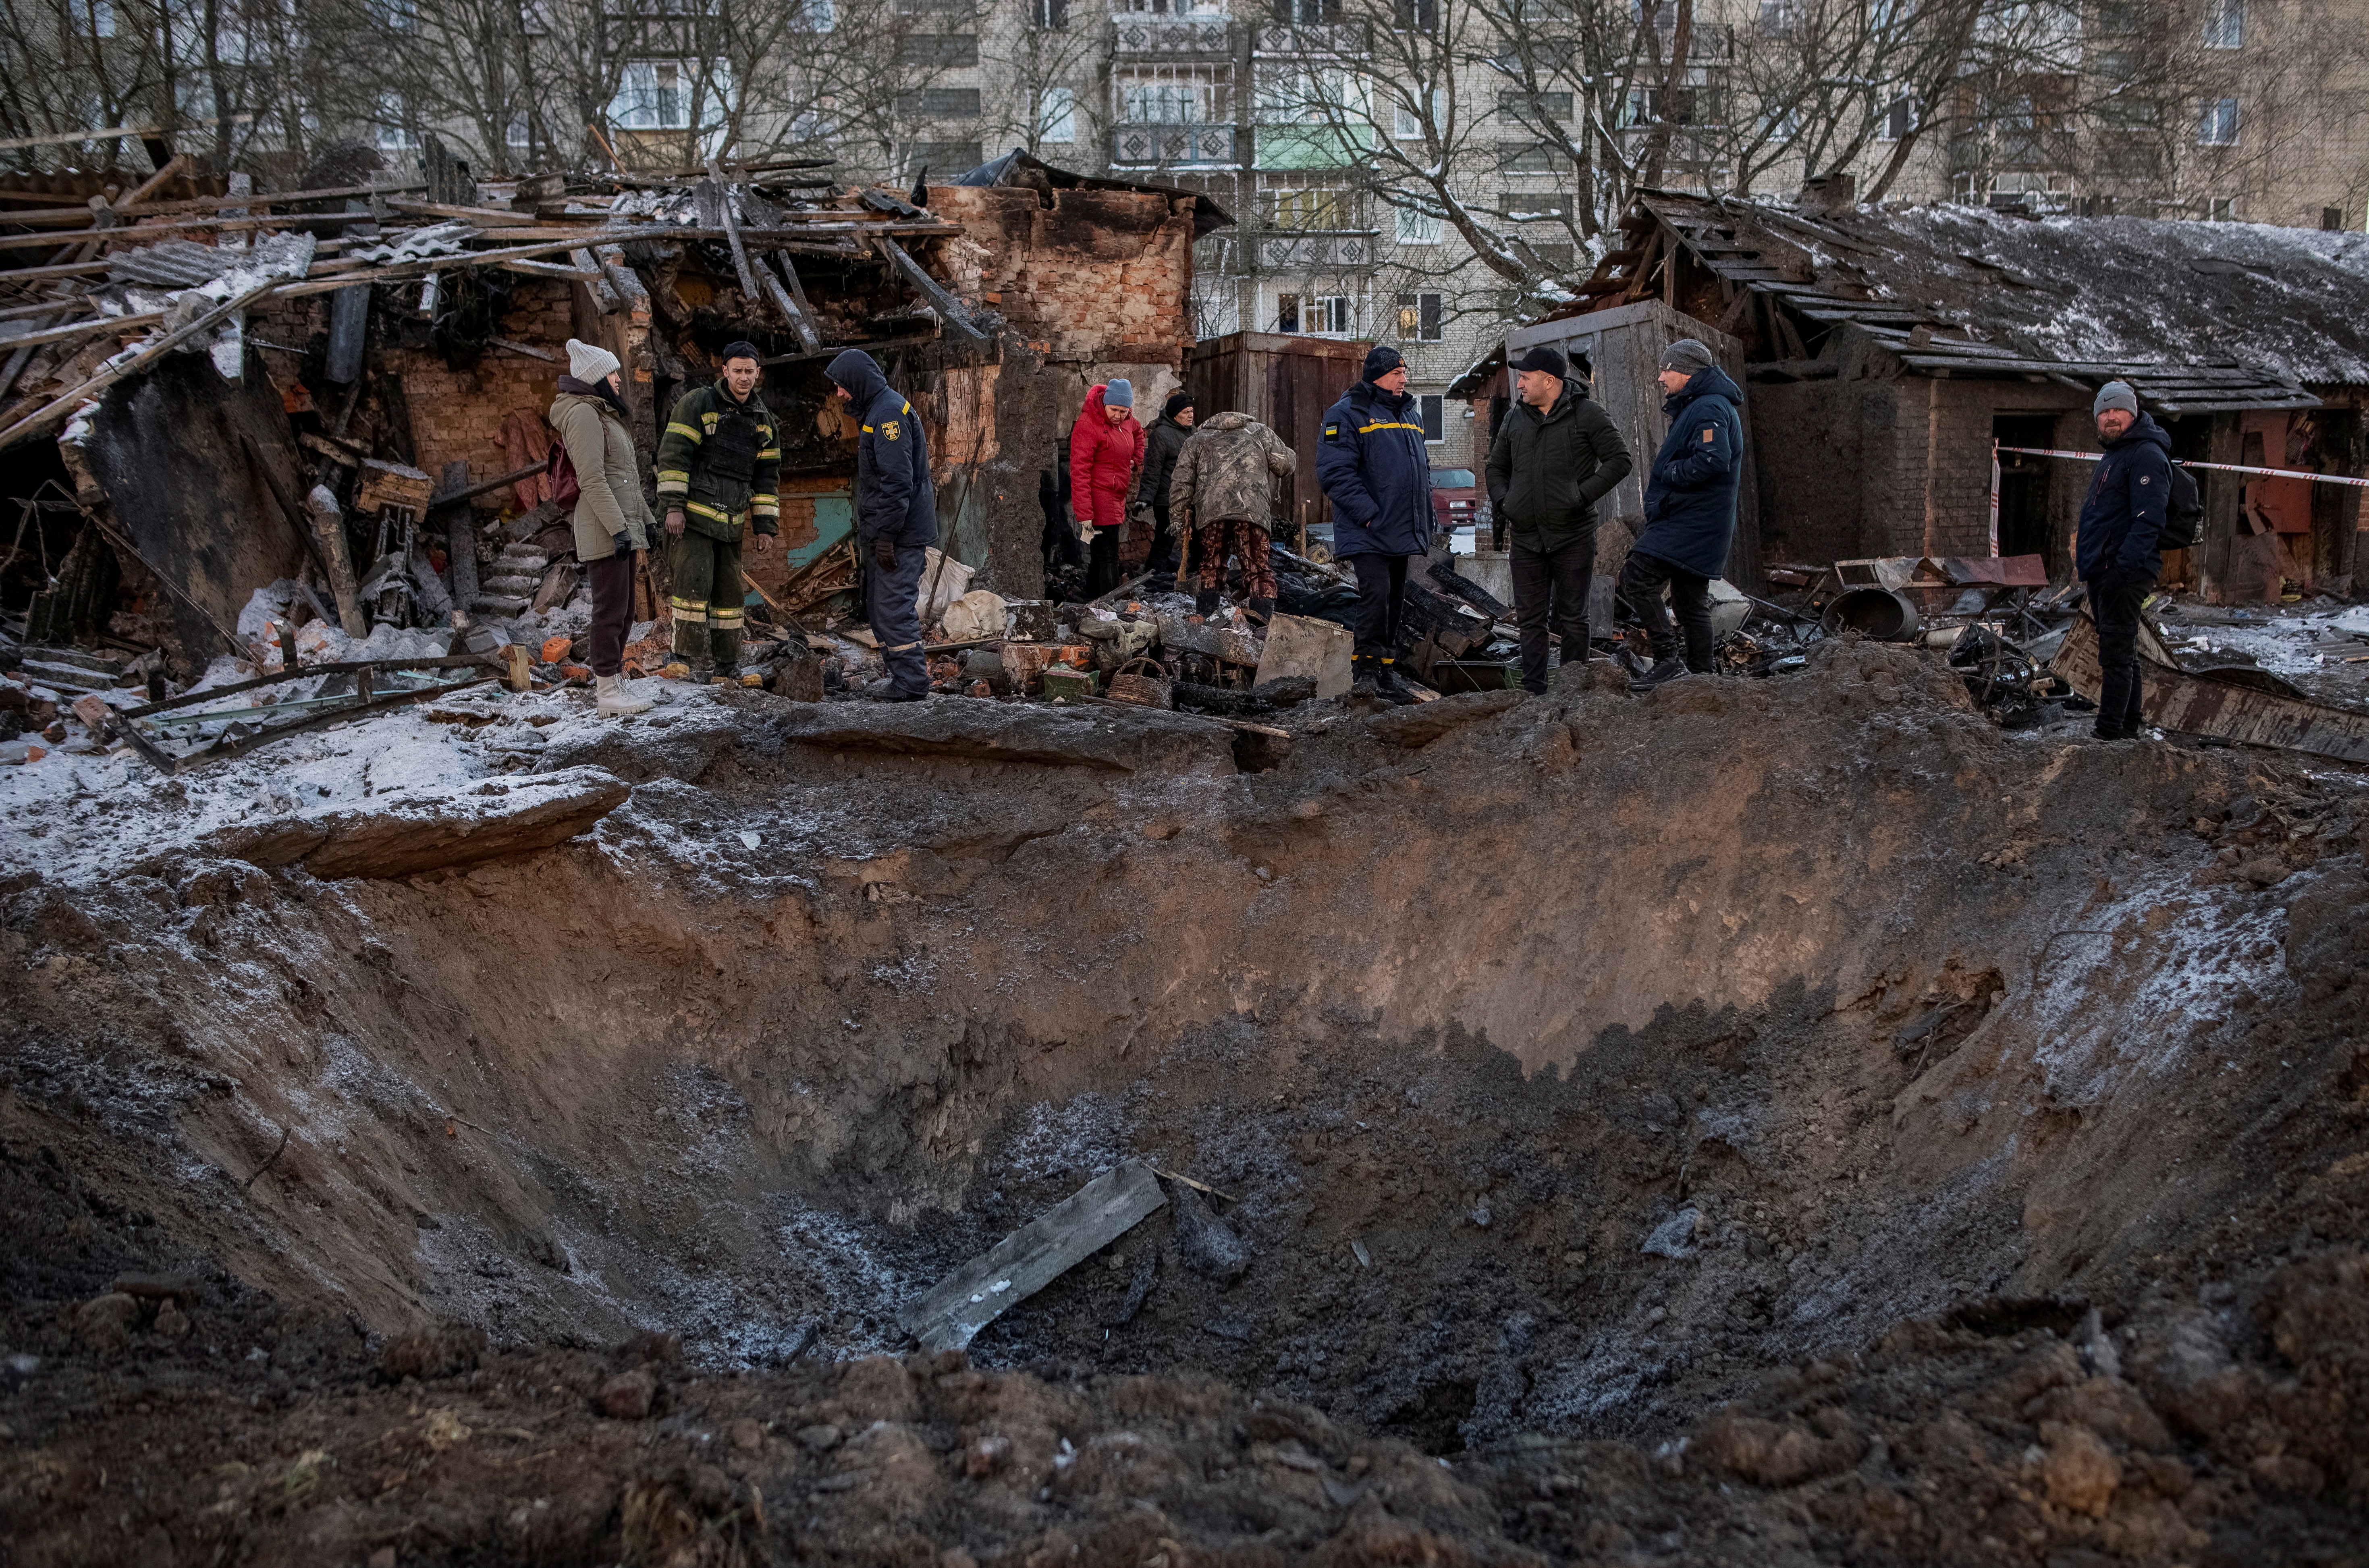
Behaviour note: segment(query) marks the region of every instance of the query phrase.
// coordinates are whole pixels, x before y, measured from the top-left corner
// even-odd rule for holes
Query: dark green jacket
[[[1562,393],[1546,414],[1516,399],[1503,418],[1486,462],[1485,484],[1495,515],[1508,524],[1515,543],[1532,550],[1555,549],[1594,530],[1596,504],[1632,472],[1634,460],[1604,407],[1588,398],[1583,386],[1566,377]]]
[[[661,510],[682,509],[688,529],[729,543],[739,541],[744,521],[761,535],[778,533],[777,481],[782,446],[776,419],[754,390],[744,403],[735,404],[720,381],[688,392],[675,405],[659,443],[656,462],[658,496]]]

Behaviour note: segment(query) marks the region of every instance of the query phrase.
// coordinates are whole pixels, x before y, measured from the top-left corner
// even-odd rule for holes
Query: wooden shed
[[[1184,384],[1195,396],[1198,419],[1227,411],[1242,411],[1269,427],[1293,450],[1298,461],[1296,474],[1279,486],[1276,515],[1289,533],[1330,522],[1330,509],[1315,474],[1316,451],[1323,412],[1358,380],[1370,342],[1243,331],[1196,344],[1187,358]]]
[[[1667,427],[1657,374],[1660,356],[1670,342],[1691,337],[1708,345],[1740,388],[1745,384],[1744,346],[1739,339],[1652,298],[1629,304],[1519,327],[1506,335],[1505,363],[1514,364],[1534,346],[1548,345],[1571,357],[1584,354],[1593,367],[1591,395],[1613,418],[1636,461],[1632,474],[1599,507],[1597,575],[1605,624],[1609,624],[1609,586],[1642,523],[1644,482]],[[1725,578],[1753,592],[1760,581],[1757,491],[1751,439],[1753,416],[1748,395],[1742,411],[1745,428],[1745,470],[1737,498],[1737,522]]]

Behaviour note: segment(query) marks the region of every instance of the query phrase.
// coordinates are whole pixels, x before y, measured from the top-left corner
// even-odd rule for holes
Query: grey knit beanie
[[[598,383],[621,368],[618,357],[602,348],[569,338],[566,342],[570,375],[585,383]]]
[[[2123,381],[2112,381],[2104,384],[2099,391],[2093,403],[2093,419],[2110,409],[2123,409],[2135,416],[2140,412],[2138,402],[2134,391]]]
[[[1665,349],[1659,361],[1662,370],[1683,372],[1690,375],[1711,366],[1716,361],[1711,349],[1701,341],[1688,338],[1676,340]]]

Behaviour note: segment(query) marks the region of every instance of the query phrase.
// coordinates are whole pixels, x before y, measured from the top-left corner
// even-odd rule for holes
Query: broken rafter
[[[883,234],[874,235],[875,242],[896,268],[933,306],[944,322],[977,343],[986,343],[990,337],[970,316],[967,309],[938,280],[929,275],[894,239]]]
[[[233,318],[253,303],[273,292],[275,285],[267,281],[247,290],[122,360],[0,432],[0,450],[5,450],[65,415],[108,387],[143,371],[169,349]]]

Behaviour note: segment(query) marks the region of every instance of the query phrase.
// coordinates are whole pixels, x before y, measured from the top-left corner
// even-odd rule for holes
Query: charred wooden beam
[[[881,234],[874,239],[891,262],[935,310],[943,321],[976,343],[985,344],[990,336],[973,320],[966,307],[936,280],[929,275],[895,239]]]

